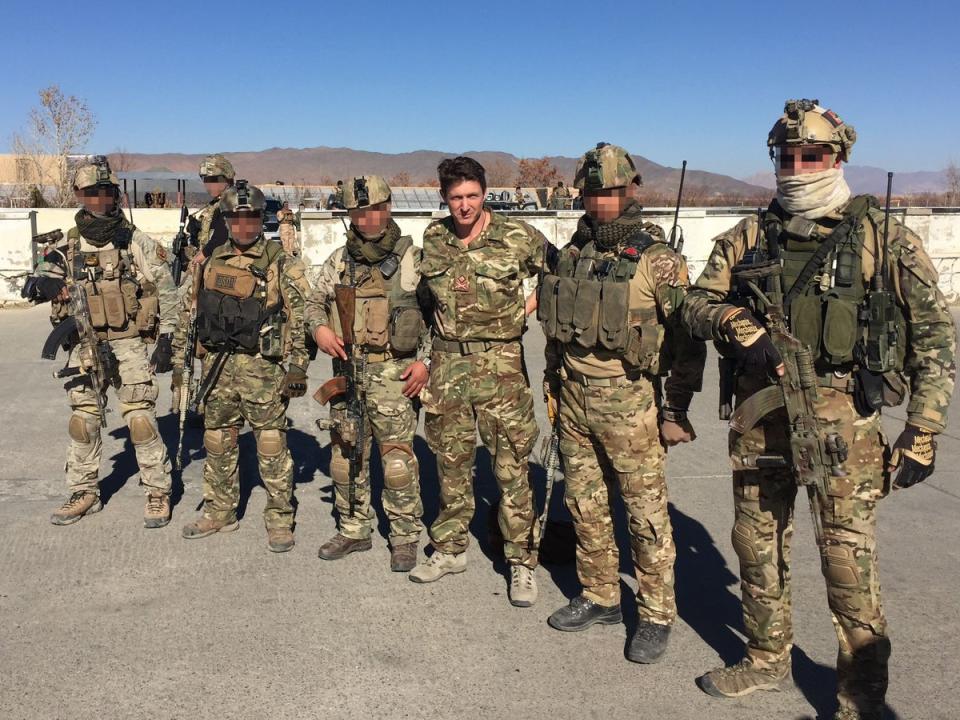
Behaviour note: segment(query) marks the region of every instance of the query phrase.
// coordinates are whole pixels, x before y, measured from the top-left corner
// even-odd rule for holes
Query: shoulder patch
[[[654,253],[650,259],[650,264],[656,285],[665,283],[671,286],[685,285],[688,281],[685,270],[685,266],[680,257],[672,251]]]
[[[163,262],[167,262],[168,257],[168,253],[164,246],[157,242],[156,249],[156,254],[158,259]]]

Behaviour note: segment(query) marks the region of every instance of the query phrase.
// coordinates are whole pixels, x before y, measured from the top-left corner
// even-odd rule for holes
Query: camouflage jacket
[[[629,282],[629,316],[632,330],[645,338],[652,331],[651,325],[660,325],[655,336],[663,337],[659,357],[654,357],[644,369],[652,374],[669,374],[664,386],[666,405],[679,409],[688,409],[694,393],[701,391],[706,354],[705,342],[692,338],[681,320],[679,309],[686,295],[689,283],[686,261],[663,241],[663,231],[655,226],[655,233],[650,233],[656,241],[640,255],[634,276]],[[634,368],[622,354],[601,348],[586,349],[574,344],[553,339],[547,341],[545,349],[546,361],[545,382],[553,388],[563,375],[572,371],[588,377],[602,378],[622,376]],[[584,246],[576,237],[558,253],[555,266],[547,272],[556,272],[556,266],[563,264],[573,267]],[[598,261],[620,258],[620,248],[597,254]]]
[[[205,206],[189,217],[186,231],[208,258],[216,247],[227,242],[228,238],[225,219],[219,209],[220,197],[213,199]]]
[[[945,299],[938,287],[938,274],[926,253],[919,236],[891,217],[887,259],[887,287],[891,289],[906,321],[907,332],[904,371],[909,380],[910,395],[907,416],[910,423],[933,432],[943,432],[947,421],[947,411],[955,381],[957,340],[955,327]],[[726,301],[731,288],[731,270],[758,241],[758,219],[750,216],[716,238],[714,247],[702,273],[688,293],[681,309],[683,319],[695,336],[724,341],[720,325],[723,314],[733,306]],[[864,221],[864,239],[861,257],[863,281],[867,282],[874,269],[874,250],[877,236],[882,234],[883,213],[871,211]],[[838,220],[845,208],[840,208],[829,219]]]
[[[467,246],[456,236],[452,218],[448,217],[431,223],[424,232],[421,272],[433,304],[433,333],[443,339],[460,341],[520,339],[525,327],[525,280],[535,278],[541,270],[546,240],[541,233],[525,223],[487,210],[491,216],[489,224],[480,236]]]
[[[286,314],[284,330],[286,360],[305,369],[309,366],[309,354],[306,348],[304,319],[305,307],[310,294],[310,286],[307,280],[305,267],[299,259],[289,257],[282,250],[266,271],[268,296],[274,296],[281,301]],[[198,274],[201,278],[205,269],[212,263],[225,263],[231,265],[249,265],[251,260],[262,257],[267,242],[275,242],[262,238],[244,251],[238,251],[231,241],[219,246],[197,271],[197,275],[190,274],[184,284],[185,292],[181,293],[179,317],[173,341],[175,369],[183,369],[183,356],[190,316],[190,310],[195,298],[194,283]]]
[[[312,337],[320,326],[333,327],[331,311],[335,310],[335,285],[345,282],[346,264],[343,259],[346,246],[340,246],[332,252],[316,274],[312,283],[312,291],[307,304],[305,314],[306,333]],[[416,293],[421,277],[422,249],[412,245],[403,255],[400,261],[398,280],[403,290]],[[430,353],[431,338],[429,330],[426,326],[421,334],[417,357],[421,359],[429,357]]]

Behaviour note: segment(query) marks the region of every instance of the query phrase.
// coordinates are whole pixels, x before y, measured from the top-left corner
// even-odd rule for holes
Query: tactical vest
[[[842,220],[829,227],[798,217],[781,216],[782,210],[774,205],[765,213],[762,224],[765,250],[769,254],[772,239],[776,239],[780,252],[785,309],[792,333],[813,351],[816,365],[823,372],[856,369],[860,364],[867,344],[871,342],[867,305],[871,281],[864,275],[863,258],[868,240],[867,223],[871,223],[869,243],[876,243],[882,216],[864,195],[851,201]],[[906,344],[906,323],[901,308],[895,306],[895,320],[899,339],[888,370],[895,372],[902,371]],[[853,224],[852,231],[837,239],[833,231],[849,219]],[[825,253],[824,243],[832,244],[832,249]]]
[[[545,274],[542,279],[538,307],[538,315],[547,338],[589,350],[602,350],[622,356],[623,360],[636,369],[656,374],[668,371],[668,362],[661,354],[664,344],[664,329],[658,319],[655,301],[631,296],[631,284],[643,253],[658,242],[646,233],[640,233],[627,241],[618,254],[600,252],[592,241],[587,243],[578,255],[563,252],[555,274]]]
[[[200,343],[208,350],[261,355],[272,360],[285,357],[288,341],[286,315],[280,290],[280,275],[282,271],[283,251],[279,244],[272,241],[260,241],[266,243],[260,258],[230,253],[218,253],[206,262],[202,275],[202,285],[197,294],[197,332]]]
[[[155,333],[159,317],[159,299],[157,289],[153,283],[140,281],[137,276],[137,267],[127,242],[119,244],[113,242],[99,249],[83,239],[78,228],[74,227],[67,234],[67,259],[72,269],[73,278],[84,288],[89,308],[91,325],[101,339],[112,340],[139,337],[152,338]]]
[[[337,273],[342,284],[356,286],[356,300],[353,326],[356,345],[373,352],[383,352],[390,350],[398,356],[410,356],[417,350],[424,324],[415,289],[406,291],[401,284],[401,261],[414,245],[410,236],[402,236],[397,242],[392,252],[382,261],[374,265],[355,262],[345,247],[337,268]],[[332,328],[337,335],[342,337],[342,328],[339,313],[333,312],[331,320]],[[349,276],[353,265],[353,283]]]

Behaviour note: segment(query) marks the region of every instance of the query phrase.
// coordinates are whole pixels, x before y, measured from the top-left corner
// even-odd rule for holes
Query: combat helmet
[[[262,214],[266,206],[265,197],[262,191],[255,186],[249,184],[247,180],[238,180],[235,185],[225,190],[220,201],[220,211],[226,213],[239,211],[258,212]]]
[[[857,138],[857,134],[853,126],[846,124],[834,111],[821,107],[817,99],[792,99],[786,101],[783,114],[769,131],[767,143],[773,158],[774,147],[788,145],[809,145],[814,144],[829,145],[843,162],[848,162],[852,148]]]
[[[74,188],[78,190],[96,186],[110,186],[119,187],[119,181],[117,177],[111,170],[106,156],[94,156],[91,162],[81,165],[77,170],[74,180]]]
[[[200,177],[213,177],[222,176],[232,181],[235,177],[235,171],[230,161],[220,154],[214,154],[206,157],[200,165],[199,172]]]
[[[633,160],[627,151],[621,147],[601,142],[593,149],[584,154],[577,163],[574,186],[582,191],[594,191],[611,188],[628,186],[635,181],[639,184],[642,182]]]
[[[342,203],[345,208],[349,210],[368,207],[391,200],[391,190],[388,184],[381,176],[375,175],[355,177],[351,183],[344,185]]]

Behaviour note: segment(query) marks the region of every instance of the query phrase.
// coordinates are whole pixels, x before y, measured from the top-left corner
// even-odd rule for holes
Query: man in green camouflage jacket
[[[817,388],[814,406],[821,437],[839,439],[836,461],[843,466],[830,477],[820,512],[822,570],[839,645],[837,663],[839,708],[836,720],[880,719],[887,687],[890,643],[881,602],[876,555],[876,508],[891,487],[905,489],[933,473],[937,433],[943,432],[955,377],[956,332],[934,269],[917,236],[892,218],[888,241],[883,239],[884,216],[871,196],[851,197],[839,164],[848,160],[857,134],[834,113],[809,100],[789,101],[767,139],[777,176],[778,196],[761,218],[749,217],[718,237],[705,268],[681,309],[694,335],[715,340],[734,363],[738,412],[743,413],[749,398],[770,386],[784,372],[782,359],[765,328],[768,318],[763,304],[753,300],[744,279],[768,262],[779,266],[790,332],[812,353]],[[793,462],[787,418],[782,405],[752,425],[734,412],[730,441],[735,512],[732,540],[740,562],[744,622],[748,640],[745,659],[730,667],[717,669],[699,678],[702,689],[717,697],[739,697],[757,690],[774,689],[788,679],[793,638],[791,619],[790,549],[797,484],[790,469],[768,466],[770,456]],[[881,430],[881,406],[900,404],[908,389],[907,424],[891,448]],[[890,298],[893,328],[870,323],[872,313],[886,298]]]

